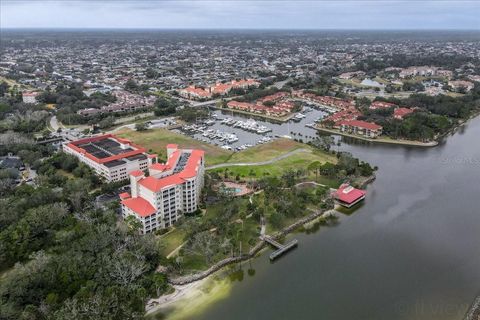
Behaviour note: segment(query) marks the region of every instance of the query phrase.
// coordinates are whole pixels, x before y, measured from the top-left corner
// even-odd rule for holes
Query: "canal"
[[[295,234],[300,243],[297,249],[272,264],[267,253],[252,261],[253,276],[245,274],[242,281],[233,282],[228,297],[213,304],[200,314],[195,315],[195,320],[298,319],[358,319],[461,320],[480,288],[480,212],[478,203],[480,198],[480,117],[469,123],[437,147],[428,149],[385,145],[359,144],[344,142],[341,148],[379,167],[376,180],[368,189],[367,198],[363,206],[349,216],[341,215],[339,224],[334,227],[322,227],[314,234]]]

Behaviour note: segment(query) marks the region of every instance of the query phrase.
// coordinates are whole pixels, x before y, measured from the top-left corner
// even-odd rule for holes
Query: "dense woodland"
[[[453,97],[445,95],[432,96],[428,96],[424,94],[414,94],[405,99],[386,98],[378,97],[375,100],[391,102],[398,105],[417,109],[412,114],[408,115],[402,120],[397,120],[392,117],[394,111],[393,108],[382,110],[372,110],[368,109],[369,102],[361,99],[357,101],[361,108],[363,115],[358,119],[374,122],[382,126],[385,134],[393,138],[403,138],[415,140],[431,140],[445,133],[450,130],[460,122],[477,113],[480,111],[480,84],[477,83],[472,91],[465,95],[458,97]]]
[[[38,169],[38,186],[22,185],[13,189],[3,190],[0,209],[0,268],[3,278],[0,284],[0,319],[127,319],[142,318],[146,299],[161,294],[167,287],[164,274],[153,273],[160,260],[153,235],[140,236],[131,225],[118,222],[117,205],[107,209],[96,209],[93,205],[95,196],[106,189],[88,167],[78,163],[76,159],[64,154],[52,154],[52,150],[34,145],[29,139],[17,134],[3,134],[0,138],[2,142],[1,154],[11,151],[23,154],[23,160]]]

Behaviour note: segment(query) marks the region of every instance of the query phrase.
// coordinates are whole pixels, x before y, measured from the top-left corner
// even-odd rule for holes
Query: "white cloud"
[[[50,27],[97,28],[209,28],[304,28],[365,29],[480,29],[480,1],[379,1],[250,1],[236,0],[224,1],[205,1],[201,0],[173,1],[149,0],[128,1],[101,0],[39,1],[25,0],[1,0],[1,27],[46,28]]]

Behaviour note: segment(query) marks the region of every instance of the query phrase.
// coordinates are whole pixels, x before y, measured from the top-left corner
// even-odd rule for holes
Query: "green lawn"
[[[177,228],[164,235],[158,237],[158,240],[160,244],[161,250],[162,255],[166,256],[176,249],[177,248],[182,244],[183,244],[185,236],[185,231]]]
[[[279,156],[283,154],[297,149],[304,148],[308,148],[308,146],[290,139],[281,138],[273,141],[269,143],[255,146],[246,150],[236,153],[232,155],[228,162],[232,163],[241,162],[250,162],[265,161]]]
[[[144,147],[148,150],[159,155],[160,159],[166,159],[166,145],[170,143],[178,144],[182,148],[196,148],[204,150],[206,154],[206,164],[211,165],[225,162],[230,158],[233,153],[207,143],[202,142],[184,135],[173,132],[166,129],[154,129],[140,132],[127,129],[117,131],[116,135],[129,139],[138,144]]]
[[[307,165],[313,161],[319,161],[324,162],[326,161],[335,162],[335,157],[329,154],[318,151],[307,145],[288,139],[277,139],[269,143],[256,146],[240,152],[235,153],[221,149],[221,148],[192,138],[185,135],[176,133],[165,129],[156,129],[139,132],[128,129],[117,131],[116,135],[129,139],[154,153],[157,153],[161,159],[166,159],[166,145],[170,143],[178,144],[182,148],[198,148],[204,150],[206,154],[206,166],[223,163],[251,162],[266,161],[297,149],[304,148],[310,150],[310,152],[296,154],[270,165],[259,167],[250,167],[262,176],[265,171],[271,174],[277,174],[282,172],[286,169]],[[236,167],[235,170],[241,172],[245,175],[251,170],[246,167]]]
[[[267,175],[275,176],[276,175],[280,175],[287,170],[306,169],[312,162],[317,161],[323,163],[327,162],[336,163],[336,159],[333,155],[315,150],[305,145],[302,145],[311,151],[294,154],[284,159],[278,161],[271,164],[258,166],[232,166],[223,168],[213,170],[221,174],[227,169],[230,174],[234,176],[239,175],[242,177],[256,177],[258,178]]]

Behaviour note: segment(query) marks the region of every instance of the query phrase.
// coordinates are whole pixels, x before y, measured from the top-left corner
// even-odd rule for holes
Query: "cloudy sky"
[[[409,0],[398,1],[392,0],[373,0],[369,1],[357,0],[344,1],[336,0],[283,0],[279,1],[271,0],[254,1],[240,0],[205,1],[201,0],[115,0],[0,0],[0,27],[5,28],[269,28],[292,29],[469,29],[480,30],[480,0],[443,0],[431,1]]]

